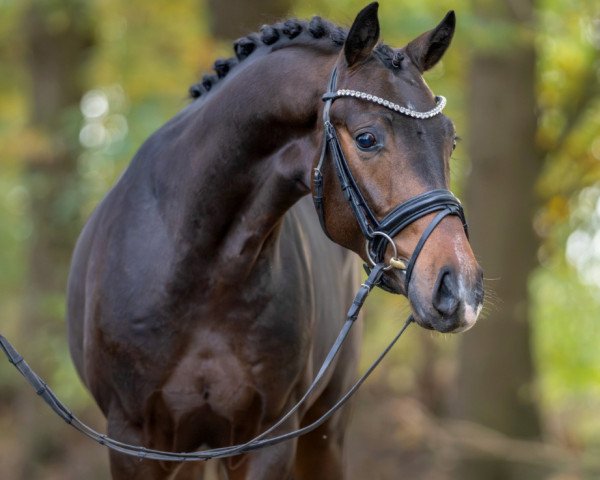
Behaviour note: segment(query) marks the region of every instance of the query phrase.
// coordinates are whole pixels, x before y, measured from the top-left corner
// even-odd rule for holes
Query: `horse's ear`
[[[379,3],[373,2],[361,10],[358,14],[349,32],[344,45],[344,49],[345,57],[349,67],[367,58],[377,43],[380,29],[377,14]]]
[[[422,73],[427,70],[431,69],[441,59],[451,42],[455,29],[456,19],[454,11],[449,11],[439,25],[435,28],[421,35],[407,45],[406,51],[412,61]]]

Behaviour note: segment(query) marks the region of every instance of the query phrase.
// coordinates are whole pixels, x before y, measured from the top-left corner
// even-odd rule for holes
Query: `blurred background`
[[[486,273],[487,301],[483,317],[473,330],[461,335],[441,335],[412,327],[356,397],[348,441],[347,466],[350,479],[501,480],[573,480],[600,479],[600,3],[594,0],[381,0],[380,16],[384,41],[397,47],[436,25],[448,9],[456,9],[459,30],[443,62],[425,76],[434,91],[449,98],[448,112],[462,138],[452,160],[453,188],[466,203],[474,249]],[[85,220],[146,137],[188,103],[187,90],[220,57],[232,55],[231,41],[275,19],[320,15],[348,27],[366,0],[43,0],[0,0],[0,329],[75,412],[103,431],[104,421],[73,370],[66,345],[64,293],[70,253]],[[0,479],[108,479],[107,454],[100,446],[80,437],[50,412],[8,363],[0,360]],[[363,368],[375,357],[400,325],[407,312],[403,299],[379,292],[368,301]]]

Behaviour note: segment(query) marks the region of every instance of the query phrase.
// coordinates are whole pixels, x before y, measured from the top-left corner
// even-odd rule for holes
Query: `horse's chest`
[[[171,415],[177,418],[192,410],[208,405],[213,412],[231,421],[236,412],[245,410],[254,394],[254,390],[251,372],[228,338],[218,331],[206,331],[194,333],[194,338],[182,356],[177,362],[171,374],[161,389],[164,402]]]
[[[248,416],[248,412],[260,406],[259,411],[264,413],[277,412],[283,407],[295,383],[299,377],[308,354],[306,341],[308,328],[296,319],[277,317],[268,308],[252,321],[239,317],[234,321],[230,321],[200,322],[191,334],[187,345],[175,362],[171,372],[161,389],[163,405],[176,424],[184,421],[194,412],[201,411],[208,412],[231,424],[237,423]]]

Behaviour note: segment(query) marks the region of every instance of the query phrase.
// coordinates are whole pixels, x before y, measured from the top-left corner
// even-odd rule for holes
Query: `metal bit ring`
[[[387,240],[391,244],[393,251],[393,255],[390,262],[387,266],[383,268],[384,271],[388,271],[392,268],[399,268],[392,264],[399,262],[405,264],[398,257],[397,248],[392,238],[388,235],[380,231],[376,231],[371,234],[374,236],[380,236]],[[370,254],[370,249],[369,247],[370,241],[367,239],[365,248],[367,257],[372,266],[376,266],[376,262],[372,258]]]

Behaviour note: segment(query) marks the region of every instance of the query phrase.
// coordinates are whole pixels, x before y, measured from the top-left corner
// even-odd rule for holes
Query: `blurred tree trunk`
[[[540,424],[537,413],[533,383],[534,373],[530,342],[528,279],[536,264],[537,239],[532,229],[532,221],[536,206],[534,187],[542,166],[541,156],[535,147],[536,118],[535,82],[536,58],[531,30],[533,19],[533,0],[477,2],[479,21],[487,23],[502,43],[494,47],[474,50],[469,75],[469,149],[473,167],[466,191],[466,199],[474,249],[485,271],[487,290],[492,292],[488,313],[473,330],[463,336],[459,356],[459,370],[456,399],[453,407],[458,418],[495,429],[511,437],[534,439],[540,436]],[[463,480],[533,480],[540,477],[540,472],[525,465],[512,465],[497,459],[470,456],[465,451],[455,478]]]
[[[25,161],[23,180],[29,192],[29,217],[33,228],[29,243],[28,263],[25,275],[22,316],[20,324],[24,354],[32,354],[36,364],[48,367],[48,360],[53,338],[59,338],[66,349],[64,319],[64,295],[69,262],[75,239],[80,226],[78,189],[76,167],[78,152],[79,102],[85,90],[83,68],[92,43],[91,21],[84,1],[63,0],[52,2],[33,1],[25,11],[21,29],[27,53],[26,67],[29,73],[31,97],[29,126],[41,143],[31,149]],[[17,404],[22,432],[23,457],[21,470],[14,478],[28,479],[37,478],[36,464],[52,460],[53,456],[60,454],[61,443],[59,435],[52,443],[49,432],[55,424],[39,422],[47,412],[31,390],[27,388]]]
[[[209,7],[212,15],[211,26],[212,31],[215,37],[226,40],[235,39],[239,37],[256,31],[263,24],[273,23],[274,21],[281,20],[289,11],[293,3],[293,0],[209,0]]]

